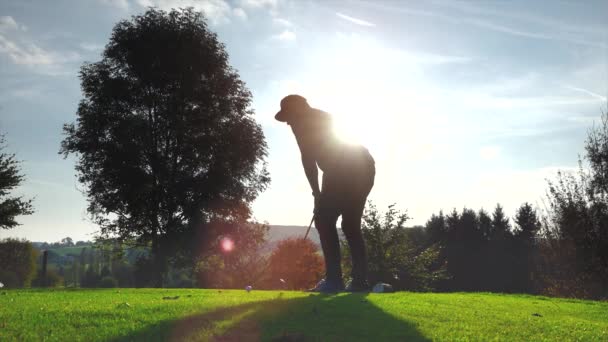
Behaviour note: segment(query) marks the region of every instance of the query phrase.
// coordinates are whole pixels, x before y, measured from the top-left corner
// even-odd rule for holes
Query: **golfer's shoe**
[[[322,279],[322,280],[318,282],[316,286],[313,288],[308,290],[308,292],[330,293],[335,293],[340,292],[344,290],[344,286],[340,283],[328,282],[324,279]]]
[[[346,286],[345,291],[350,292],[369,292],[371,288],[368,282],[366,281],[349,281]]]

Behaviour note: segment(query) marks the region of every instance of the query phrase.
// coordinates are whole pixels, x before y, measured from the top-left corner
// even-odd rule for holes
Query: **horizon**
[[[273,181],[252,206],[255,219],[277,226],[308,226],[313,204],[296,143],[289,127],[274,120],[281,98],[294,92],[305,96],[311,105],[333,114],[347,136],[366,145],[376,160],[377,176],[370,198],[382,212],[391,202],[409,213],[408,226],[423,225],[431,214],[465,208],[492,210],[499,202],[511,220],[517,207],[525,201],[541,207],[549,178],[554,180],[557,170],[576,170],[588,129],[599,120],[608,96],[608,27],[603,14],[608,12],[608,2],[565,3],[549,2],[447,2],[411,3],[352,1],[336,3],[277,0],[133,0],[97,0],[85,3],[28,1],[0,4],[0,131],[6,135],[8,151],[17,155],[27,180],[14,192],[34,199],[34,215],[17,217],[22,226],[0,232],[0,238],[11,237],[53,242],[69,236],[76,240],[90,240],[97,227],[86,220],[86,201],[75,178],[74,157],[64,159],[58,155],[62,124],[75,121],[78,101],[81,97],[78,70],[84,61],[98,61],[115,23],[144,12],[147,4],[163,8],[192,6],[206,13],[211,28],[225,45],[231,62],[253,94],[252,108],[265,133],[268,146],[268,170]],[[72,20],[64,20],[66,11]]]

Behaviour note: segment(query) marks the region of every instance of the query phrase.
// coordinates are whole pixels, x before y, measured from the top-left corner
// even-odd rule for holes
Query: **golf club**
[[[306,239],[308,235],[314,221],[315,216],[313,213],[313,216],[307,230],[305,235],[304,238],[305,239]]]

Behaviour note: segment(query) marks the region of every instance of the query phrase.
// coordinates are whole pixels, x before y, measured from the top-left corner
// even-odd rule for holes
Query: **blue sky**
[[[182,0],[131,0],[33,1],[0,2],[0,130],[7,134],[8,149],[22,159],[27,181],[16,193],[35,198],[36,214],[19,219],[24,225],[9,231],[0,231],[0,237],[23,237],[37,241],[55,241],[66,236],[89,240],[96,229],[86,218],[86,202],[75,179],[73,159],[58,155],[62,124],[73,121],[80,95],[78,71],[84,61],[97,61],[115,23],[154,6],[164,8],[192,6],[206,12],[212,27],[226,45],[232,63],[254,94],[253,106],[267,136],[272,184],[253,206],[256,219],[270,223],[304,225],[310,221],[312,202],[308,185],[301,167],[297,147],[289,127],[272,120],[282,97],[293,92],[304,95],[313,106],[329,111],[337,118],[343,137],[367,145],[377,161],[377,180],[370,197],[380,208],[394,202],[413,217],[411,224],[423,224],[434,211],[465,207],[491,209],[500,201],[511,216],[524,200],[541,206],[547,179],[554,177],[556,171],[575,169],[588,129],[599,120],[608,92],[608,1],[561,2],[555,1],[484,1],[466,2],[444,1],[414,1]]]

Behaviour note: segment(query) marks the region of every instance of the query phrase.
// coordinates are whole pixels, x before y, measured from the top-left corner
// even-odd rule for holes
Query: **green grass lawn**
[[[431,293],[355,294],[322,295],[299,292],[260,291],[177,289],[106,289],[80,290],[0,290],[0,341],[27,340],[87,341],[104,340],[120,341],[193,340],[245,341],[254,340],[309,341],[412,341],[436,340],[457,341],[489,341],[493,340],[516,341],[608,341],[608,302],[557,299],[535,296],[476,293],[437,294]]]

